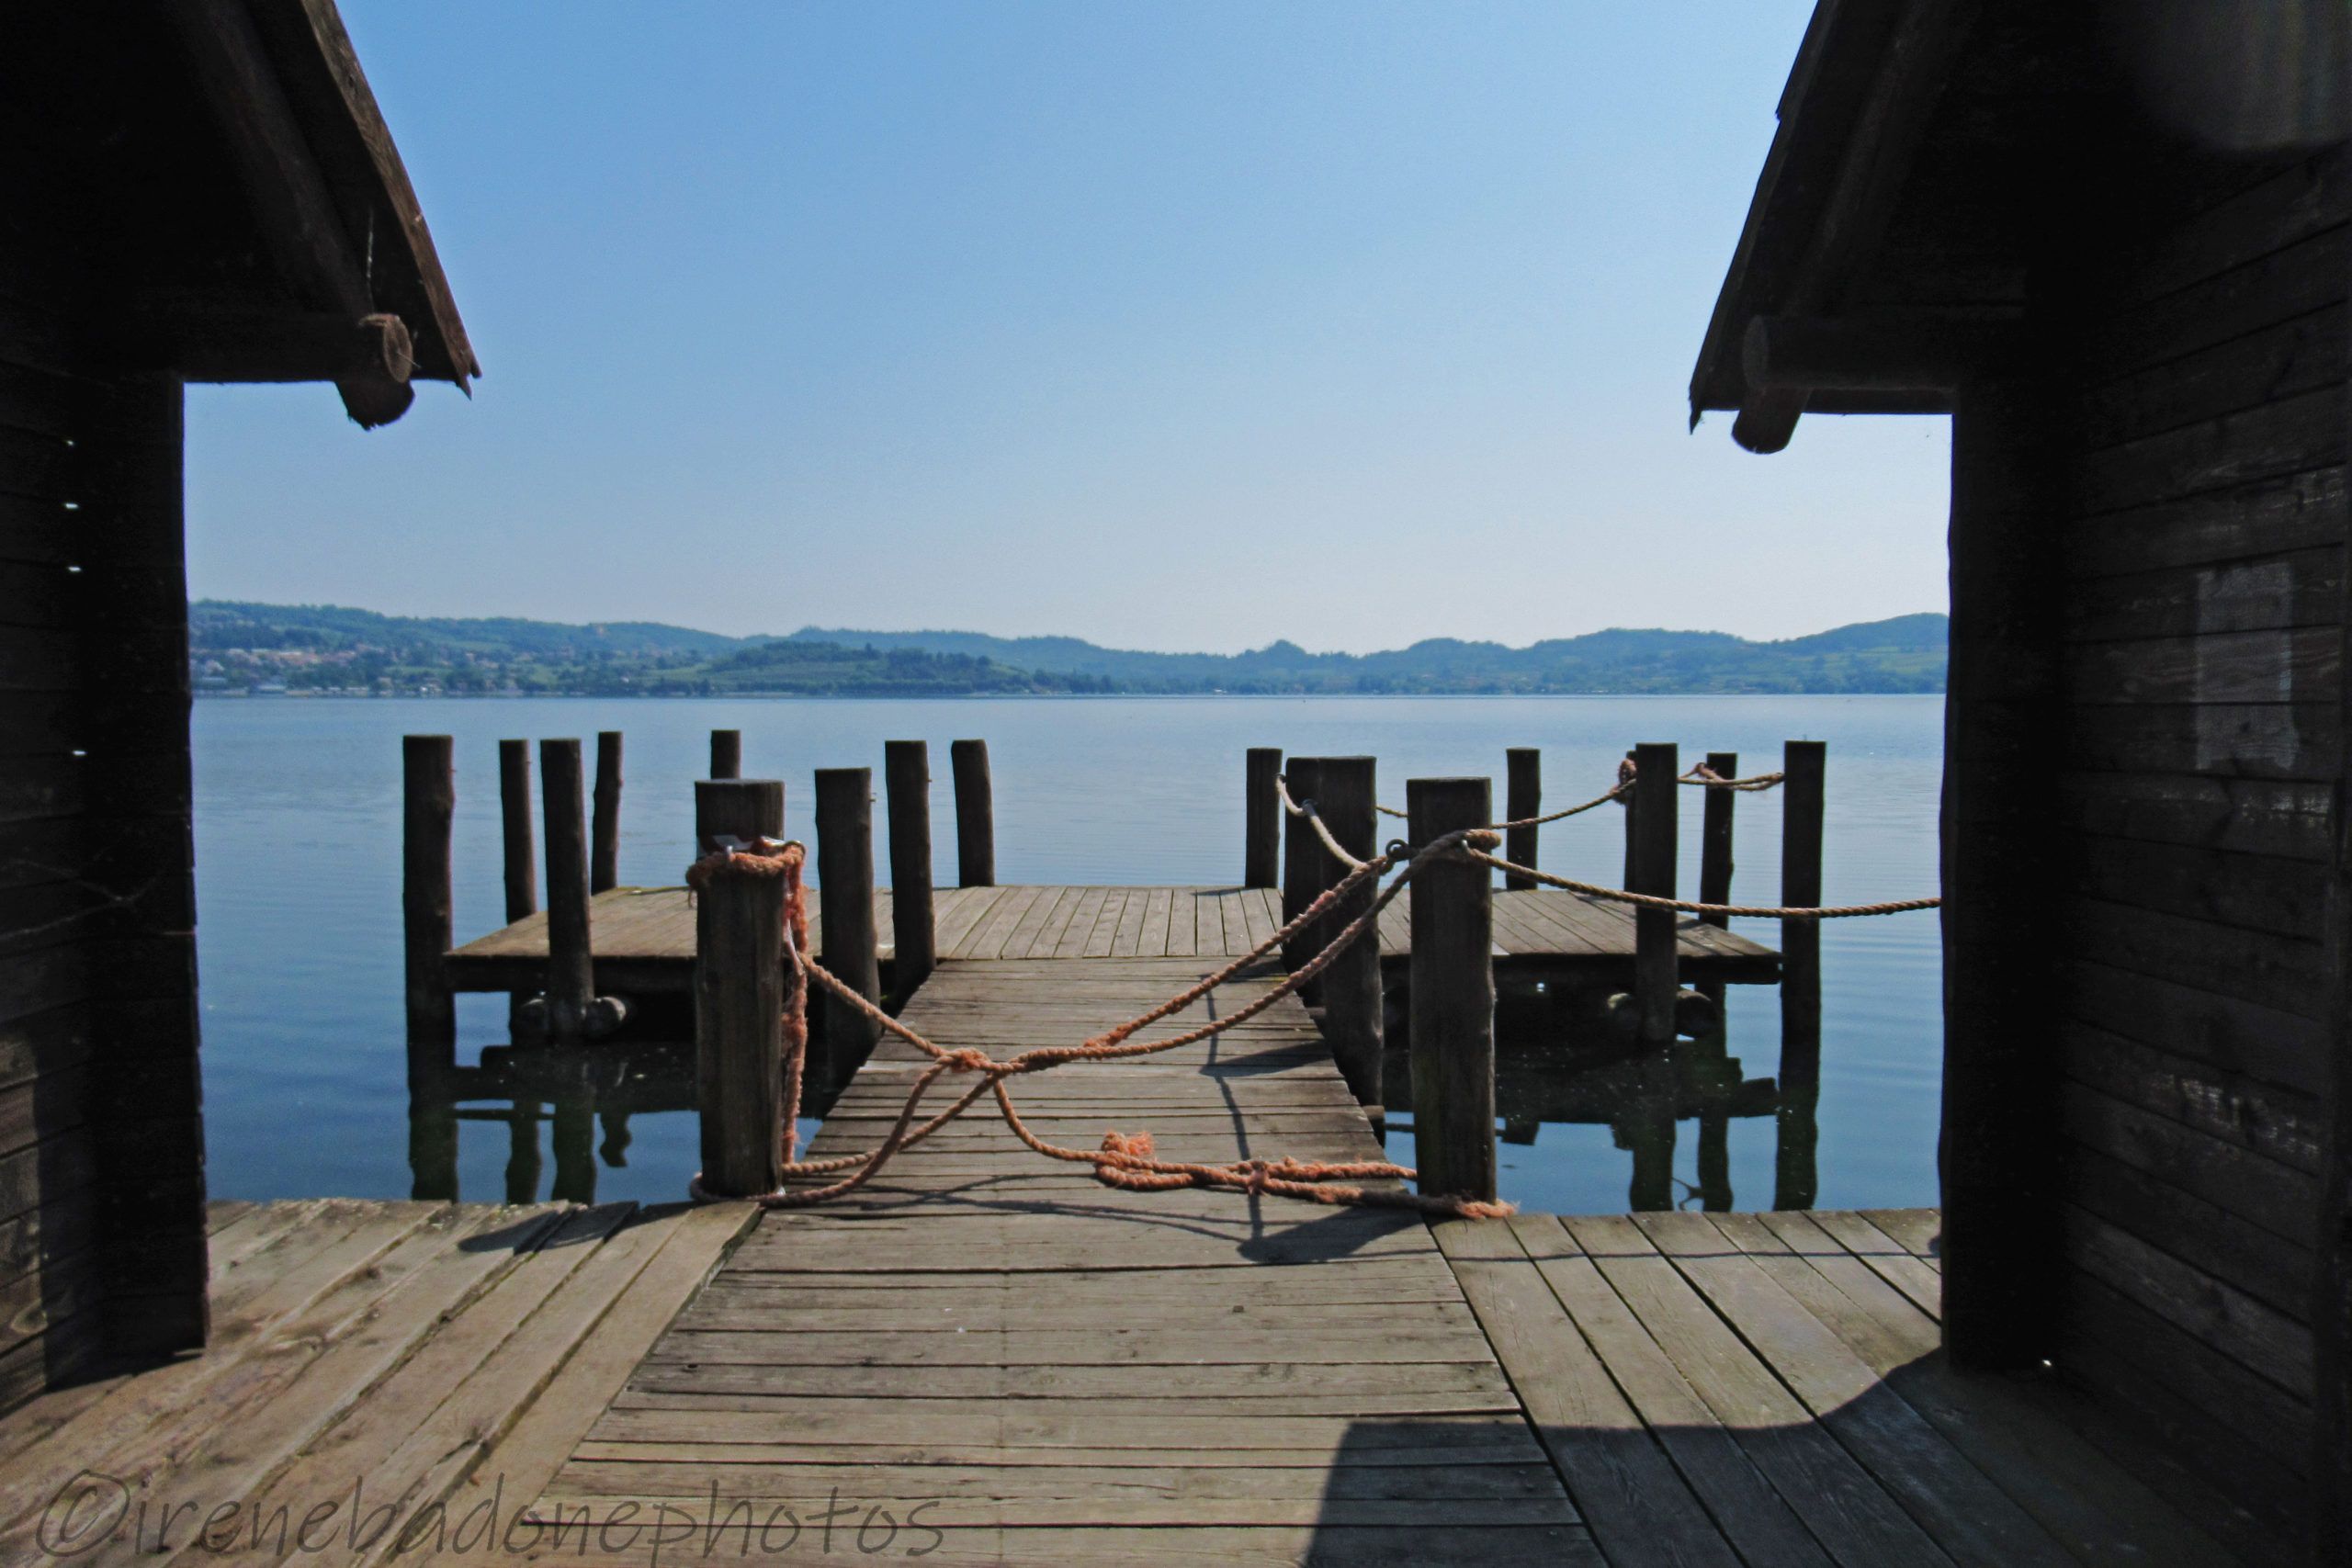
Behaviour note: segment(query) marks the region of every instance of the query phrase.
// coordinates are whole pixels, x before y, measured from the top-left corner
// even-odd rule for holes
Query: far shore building
[[[189,668],[183,536],[182,390],[185,382],[329,381],[362,426],[399,418],[418,378],[464,384],[480,373],[408,179],[331,0],[62,0],[9,7],[0,55],[0,1410],[113,1357],[163,1354],[202,1345],[207,1332],[205,1179],[198,1065],[188,739]]]
[[[1769,156],[1693,374],[1692,414],[1729,413],[1732,437],[1760,453],[1803,439],[1801,415],[1947,412],[1951,416],[1951,664],[1944,803],[1945,1094],[1942,1146],[1947,1346],[1957,1363],[2052,1370],[2131,1428],[2170,1444],[2180,1488],[2216,1499],[2250,1541],[2311,1542],[2331,1562],[2352,1551],[2352,1055],[2346,1032],[2352,867],[2344,712],[2348,218],[2346,6],[2317,0],[1822,0],[1792,68]]]

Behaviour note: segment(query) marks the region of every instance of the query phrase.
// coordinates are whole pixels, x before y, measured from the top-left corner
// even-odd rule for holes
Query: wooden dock
[[[934,895],[935,945],[941,960],[1040,960],[1228,957],[1247,953],[1280,927],[1280,895],[1274,888],[1010,886],[936,889]],[[1494,955],[1498,970],[1554,977],[1582,972],[1601,979],[1629,976],[1635,956],[1634,921],[1628,907],[1563,892],[1503,890],[1494,899]],[[616,886],[590,900],[595,983],[600,992],[682,992],[691,987],[696,928],[685,888]],[[496,991],[535,988],[544,976],[548,955],[548,916],[540,911],[454,949],[445,962],[449,985],[458,990]],[[1779,976],[1779,956],[1771,947],[1687,917],[1676,923],[1679,967],[1692,980],[1770,983]],[[1403,965],[1410,948],[1408,900],[1398,899],[1384,915],[1380,936],[1385,964]],[[875,895],[881,961],[893,958],[891,894]],[[822,955],[821,937],[812,921],[812,945]]]
[[[821,1210],[531,1208],[329,1201],[213,1206],[213,1344],[201,1357],[53,1392],[0,1421],[0,1557],[27,1562],[65,1545],[88,1562],[213,1562],[198,1531],[217,1508],[233,1562],[361,1564],[481,1560],[489,1528],[524,1562],[649,1564],[717,1555],[775,1564],[910,1558],[943,1565],[1109,1562],[1194,1564],[1964,1565],[2265,1562],[2264,1543],[2192,1477],[2142,1467],[2138,1446],[2047,1383],[1952,1374],[1939,1351],[1937,1217],[1930,1212],[1538,1217],[1472,1224],[1210,1194],[1117,1192],[1016,1146],[999,1122],[979,1119],[909,1155],[868,1191]],[[1107,1125],[1152,1132],[1171,1154],[1369,1156],[1375,1145],[1303,1011],[1288,1001],[1219,1041],[1142,1062],[1060,1069],[1020,1085],[1039,1132],[1080,1145]],[[1096,963],[1041,987],[1034,964],[949,966],[909,1012],[944,1042],[1002,1047],[1096,1028],[1194,971],[1168,960]],[[886,1047],[826,1127],[823,1148],[862,1146],[893,1109],[913,1063]],[[1263,979],[1211,998],[1228,1010]]]
[[[536,1517],[605,1520],[667,1508],[708,1526],[745,1501],[865,1521],[882,1509],[938,1562],[1805,1564],[2228,1563],[2238,1560],[2175,1501],[2199,1495],[2179,1476],[2152,1485],[2118,1457],[2133,1448],[2041,1384],[1957,1377],[1940,1365],[1936,1216],[1931,1213],[1638,1215],[1430,1225],[1408,1213],[1102,1188],[1085,1169],[1041,1159],[983,1113],[904,1155],[865,1190],[820,1209],[767,1214],[664,1335],[548,1486]],[[1015,1081],[1024,1118],[1047,1141],[1088,1148],[1109,1128],[1148,1132],[1170,1157],[1377,1158],[1378,1147],[1305,1009],[1288,999],[1217,1040],[1135,1062],[1070,1066]],[[1188,983],[1199,964],[1168,959],[946,964],[910,1003],[906,1021],[942,1044],[1005,1052],[1092,1032]],[[888,1038],[827,1120],[816,1154],[868,1147],[893,1118],[922,1058]],[[1274,980],[1236,982],[1159,1034],[1242,1004]]]

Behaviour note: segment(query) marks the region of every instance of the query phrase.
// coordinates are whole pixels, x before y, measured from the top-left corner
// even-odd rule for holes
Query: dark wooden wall
[[[2321,1233],[2322,1111],[2336,1057],[2328,1032],[2336,972],[2324,941],[2335,795],[2345,760],[2338,710],[2346,521],[2347,216],[2352,216],[2352,170],[2343,151],[2259,164],[2199,160],[2145,139],[2101,163],[2084,187],[2086,217],[2059,290],[2065,329],[2048,344],[2054,376],[2052,550],[2035,555],[2063,578],[2047,804],[2061,846],[2048,867],[2057,1156],[2051,1167],[2062,1268],[2051,1302],[2051,1359],[2145,1430],[2165,1435],[2257,1517],[2295,1531],[2311,1482],[2314,1353],[2311,1305]]]
[[[40,164],[35,141],[1,112],[0,181],[13,195],[0,223],[0,1408],[72,1376],[110,1352],[165,1351],[201,1343],[205,1326],[204,1191],[197,1054],[179,385],[99,376],[83,351],[97,239],[77,215],[95,205],[91,190],[59,189],[79,172]]]

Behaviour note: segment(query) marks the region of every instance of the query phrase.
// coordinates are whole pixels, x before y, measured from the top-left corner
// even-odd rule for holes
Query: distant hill
[[[1855,625],[1784,641],[1750,641],[1721,633],[1617,628],[1514,649],[1490,642],[1434,639],[1373,654],[1311,653],[1286,640],[1233,656],[1113,649],[1069,637],[999,637],[969,632],[886,632],[807,627],[787,637],[736,637],[654,623],[559,624],[511,618],[465,619],[390,616],[359,609],[201,600],[191,605],[191,671],[199,690],[243,692],[256,687],[355,693],[910,695],[1148,693],[1323,694],[1938,692],[1943,689],[1947,617],[1932,613]]]
[[[1174,654],[1114,649],[1068,637],[999,637],[968,632],[888,632],[808,627],[793,634],[792,640],[958,655],[1035,671],[1089,677],[1123,691],[1272,693],[1591,693],[1940,692],[1944,684],[1948,618],[1928,613],[1844,626],[1799,638],[1758,642],[1721,633],[1617,628],[1514,649],[1492,642],[1428,639],[1401,649],[1366,654],[1311,653],[1286,640],[1237,655]]]

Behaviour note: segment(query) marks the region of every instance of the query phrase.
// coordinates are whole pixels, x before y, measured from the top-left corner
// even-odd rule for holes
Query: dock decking
[[[1227,887],[1006,886],[935,890],[934,917],[938,956],[944,960],[1042,960],[1228,957],[1247,953],[1280,927],[1280,895],[1272,889]],[[1631,970],[1634,948],[1634,924],[1628,907],[1553,890],[1501,891],[1494,897],[1494,953],[1498,968]],[[695,938],[694,918],[684,887],[622,887],[599,894],[590,902],[596,985],[607,991],[673,991],[689,988]],[[459,990],[510,990],[536,985],[548,959],[547,917],[541,912],[466,943],[447,955],[448,983]],[[1778,955],[1770,947],[1687,917],[1678,923],[1680,970],[1688,979],[1770,982],[1779,976]],[[1384,961],[1400,966],[1409,954],[1409,900],[1399,898],[1384,913],[1380,934]],[[891,959],[891,894],[875,896],[882,961]],[[822,955],[815,920],[810,933]]]
[[[1022,1147],[995,1116],[971,1112],[849,1198],[801,1212],[313,1201],[213,1209],[213,1345],[201,1357],[47,1394],[0,1421],[0,1562],[70,1548],[88,1562],[526,1561],[585,1564],[910,1559],[947,1565],[1069,1562],[1595,1565],[1623,1568],[2263,1563],[2268,1543],[2194,1475],[2166,1470],[2046,1381],[1961,1377],[1942,1364],[1937,1218],[1932,1212],[1637,1214],[1428,1224],[1411,1213],[1195,1192],[1125,1193]],[[1040,1136],[1082,1149],[1114,1126],[1183,1159],[1374,1157],[1378,1147],[1305,1009],[1287,999],[1218,1039],[1137,1061],[1073,1066],[1015,1080],[1017,1102]],[[944,964],[903,1014],[940,1043],[1008,1050],[1080,1038],[1190,982],[1199,960],[1165,958]],[[816,1153],[866,1147],[895,1114],[919,1058],[886,1040],[827,1120]],[[1275,981],[1240,979],[1158,1032],[1237,1007]],[[228,1552],[208,1551],[198,1531],[226,1505]]]

